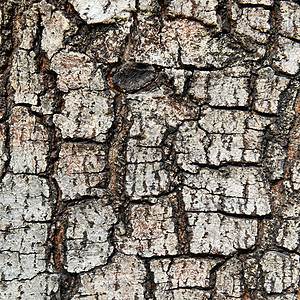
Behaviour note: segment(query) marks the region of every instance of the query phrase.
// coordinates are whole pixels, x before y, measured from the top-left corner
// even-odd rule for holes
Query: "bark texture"
[[[300,266],[300,25],[300,4],[296,1],[260,0],[49,0],[37,1],[7,0],[0,3],[0,300],[23,299],[123,300],[238,299],[299,300]]]

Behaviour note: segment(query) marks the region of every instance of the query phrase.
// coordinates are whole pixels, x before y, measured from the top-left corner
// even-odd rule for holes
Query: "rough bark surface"
[[[69,299],[91,300],[106,299],[175,299],[239,299],[300,300],[300,262],[300,4],[296,1],[262,0],[47,0],[0,0],[0,281],[0,299],[48,300]]]

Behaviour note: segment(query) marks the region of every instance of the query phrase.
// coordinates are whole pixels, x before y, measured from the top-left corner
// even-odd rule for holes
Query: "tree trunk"
[[[60,0],[36,1],[0,0],[0,104],[0,219],[1,225],[0,238],[0,299],[215,299],[300,299],[300,199],[300,116],[299,73],[300,65],[300,7],[296,1],[250,0],[223,1],[211,0],[152,0],[132,1]]]

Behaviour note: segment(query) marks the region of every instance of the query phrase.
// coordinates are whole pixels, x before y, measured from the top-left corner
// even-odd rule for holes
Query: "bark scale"
[[[300,106],[299,81],[300,59],[300,5],[295,1],[252,0],[220,1],[214,0],[122,1],[71,0],[25,1],[0,1],[0,200],[0,299],[246,299],[299,300],[300,264],[300,158]]]

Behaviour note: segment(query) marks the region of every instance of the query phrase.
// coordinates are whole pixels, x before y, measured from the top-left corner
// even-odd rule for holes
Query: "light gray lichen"
[[[62,144],[57,165],[55,176],[54,176],[62,192],[63,199],[67,200],[79,198],[84,196],[97,194],[97,187],[104,186],[105,178],[105,151],[103,146],[92,144],[87,144],[71,143],[70,142]]]
[[[77,90],[69,93],[63,97],[64,103],[64,107],[61,114],[54,114],[53,119],[56,126],[61,130],[63,138],[78,138],[94,140],[98,142],[103,142],[107,139],[107,134],[113,123],[113,99],[109,93],[99,92],[93,92],[82,90]]]
[[[198,213],[192,212],[187,214],[189,227],[191,231],[191,252],[197,254],[218,254],[227,255],[235,253],[240,249],[247,249],[252,248],[255,244],[258,231],[257,227],[259,223],[254,219],[245,219],[237,217],[231,217],[216,213]]]
[[[117,220],[111,207],[103,205],[100,201],[93,201],[80,206],[71,207],[68,212],[68,227],[66,233],[67,244],[66,245],[66,268],[69,272],[78,273],[90,270],[106,263],[113,250],[113,247],[109,241],[109,232]]]
[[[176,232],[174,218],[174,212],[170,200],[169,201],[167,196],[158,203],[153,205],[147,204],[143,205],[135,204],[132,205],[126,210],[127,220],[125,224],[125,231],[120,229],[117,238],[118,249],[126,254],[138,254],[143,257],[150,257],[160,255],[174,255],[178,253],[178,238]]]
[[[257,215],[265,215],[271,212],[270,203],[269,187],[264,182],[263,173],[256,168],[227,167],[219,170],[209,169],[202,169],[195,175],[185,175],[184,179],[183,198],[186,211],[194,211],[203,212],[208,211],[225,212],[234,214]]]
[[[271,294],[274,293],[281,293],[285,290],[289,288],[296,289],[299,282],[299,268],[300,264],[299,259],[299,255],[292,254],[288,255],[273,251],[268,251],[270,252],[265,253],[260,262],[263,271],[264,281],[264,287],[267,293]]]
[[[130,256],[122,254],[119,254],[112,258],[111,262],[105,266],[98,269],[90,273],[81,274],[80,279],[81,283],[77,293],[72,299],[76,300],[84,298],[91,299],[104,298],[108,300],[119,299],[117,300],[126,299],[144,299],[144,293],[145,291],[144,284],[146,280],[146,269],[143,262],[135,256]]]
[[[111,23],[119,19],[127,18],[130,16],[130,12],[135,11],[135,2],[132,0],[128,1],[118,0],[109,1],[105,0],[71,0],[70,2],[79,13],[82,19],[86,20],[88,24],[101,23]]]
[[[32,173],[37,174],[46,171],[47,165],[47,160],[49,149],[49,133],[43,124],[39,123],[36,116],[32,115],[26,107],[18,106],[12,110],[9,121],[10,127],[10,167],[14,173]]]

